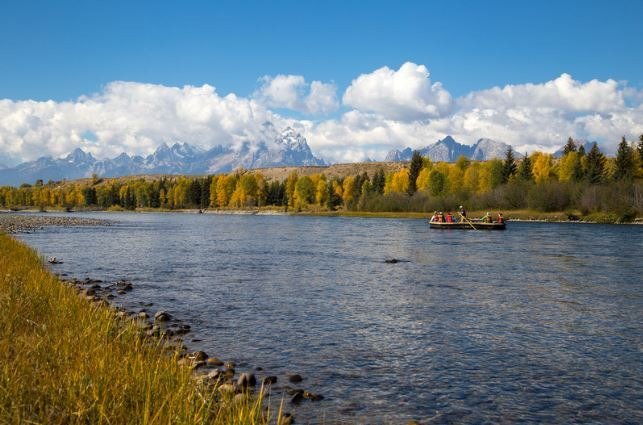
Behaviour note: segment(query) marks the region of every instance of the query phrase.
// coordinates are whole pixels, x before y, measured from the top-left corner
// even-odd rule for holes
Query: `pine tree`
[[[372,184],[374,192],[381,194],[385,193],[384,192],[385,182],[386,182],[385,175],[383,169],[379,168],[374,175],[372,180]]]
[[[590,184],[594,184],[599,183],[603,180],[605,172],[605,157],[598,147],[598,145],[594,142],[590,151],[587,155],[587,161],[586,178]]]
[[[502,175],[502,184],[507,183],[512,176],[516,174],[517,168],[512,148],[510,145],[506,151],[505,160],[503,164]]]
[[[409,168],[409,184],[407,193],[412,196],[417,190],[416,180],[422,168],[423,162],[422,156],[419,151],[415,150],[413,152]]]
[[[578,149],[578,153],[580,158],[584,157],[586,154],[586,153],[584,145],[581,144]]]
[[[520,180],[525,181],[532,181],[533,179],[532,165],[529,157],[526,153],[518,168],[517,175]]]
[[[581,156],[579,152],[575,154],[573,167],[572,171],[572,175],[571,177],[574,182],[577,182],[582,181],[585,175],[585,170],[583,169],[583,165],[581,160]]]
[[[566,155],[571,152],[575,152],[578,150],[574,141],[570,136],[563,150],[563,155]]]
[[[633,178],[635,170],[634,169],[635,164],[634,157],[634,149],[629,145],[623,136],[622,140],[619,144],[615,163],[616,169],[614,175],[614,180],[630,180]]]

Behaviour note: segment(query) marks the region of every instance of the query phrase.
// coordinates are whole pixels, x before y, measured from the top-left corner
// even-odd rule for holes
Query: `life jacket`
[[[453,218],[451,214],[447,214],[446,218],[446,222],[450,222],[449,223],[453,222]]]

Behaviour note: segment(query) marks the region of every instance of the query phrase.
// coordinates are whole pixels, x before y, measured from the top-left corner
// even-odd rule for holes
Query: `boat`
[[[479,221],[470,221],[454,222],[438,222],[430,221],[429,224],[431,229],[457,229],[480,230],[505,230],[506,226],[505,222],[500,223],[496,222],[491,222],[491,223]]]

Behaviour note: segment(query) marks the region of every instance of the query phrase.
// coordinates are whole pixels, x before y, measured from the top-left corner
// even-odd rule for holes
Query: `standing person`
[[[498,217],[497,222],[500,223],[504,223],[504,220],[503,215],[500,211],[498,214]]]
[[[466,221],[466,215],[467,215],[466,211],[463,207],[462,205],[460,206],[459,206],[461,218],[461,221]]]

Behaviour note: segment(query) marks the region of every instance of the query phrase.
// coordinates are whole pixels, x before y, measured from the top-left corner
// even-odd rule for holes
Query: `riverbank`
[[[333,211],[317,210],[292,212],[282,207],[264,207],[260,208],[238,209],[180,209],[138,208],[134,210],[114,209],[88,209],[78,210],[78,212],[118,212],[129,211],[143,213],[156,213],[163,212],[197,214],[244,215],[297,215],[304,216],[343,217],[428,219],[433,213],[415,212],[379,212],[340,210]],[[620,215],[616,213],[592,213],[584,215],[579,211],[563,211],[545,212],[533,210],[503,210],[503,216],[508,221],[541,222],[559,223],[564,222],[614,224],[643,224],[643,217],[632,217]],[[19,211],[0,211],[0,231],[2,227],[2,215],[16,216],[15,212],[38,213],[43,211],[31,209],[24,209]],[[480,210],[468,211],[468,217],[483,217],[487,211]],[[80,223],[76,224],[69,222],[59,225],[94,225]],[[66,211],[53,209],[51,212],[62,213]],[[498,211],[490,211],[494,217]]]
[[[235,387],[219,385],[206,378],[196,380],[192,372],[195,358],[186,357],[179,342],[149,336],[139,322],[112,308],[101,299],[85,293],[80,296],[75,288],[65,284],[45,269],[37,253],[11,237],[0,232],[0,312],[0,378],[0,416],[9,423],[138,423],[268,424],[270,413],[263,409],[261,393],[253,398],[242,392],[238,395]]]

